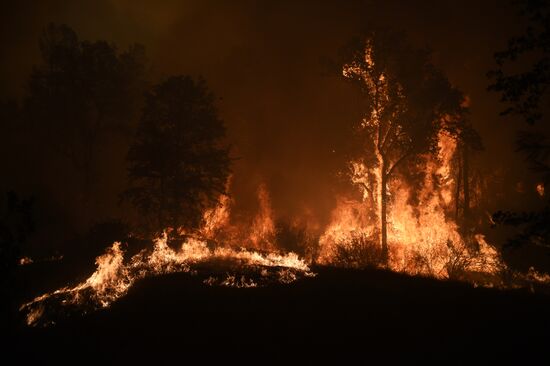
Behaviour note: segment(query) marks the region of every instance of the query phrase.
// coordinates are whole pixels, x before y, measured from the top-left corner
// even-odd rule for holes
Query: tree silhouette
[[[200,223],[204,209],[214,204],[224,191],[229,172],[230,157],[228,148],[221,143],[225,135],[225,128],[214,106],[214,99],[203,80],[196,81],[186,76],[174,76],[155,86],[146,96],[145,108],[139,124],[136,138],[128,153],[129,175],[131,185],[124,195],[138,208],[149,221],[149,228],[156,233],[166,228],[194,228]]]
[[[493,84],[489,85],[489,90],[501,93],[501,101],[510,105],[500,114],[517,114],[522,116],[530,125],[543,118],[543,107],[546,101],[548,86],[550,82],[550,60],[549,56],[550,46],[550,3],[545,0],[523,0],[519,2],[521,15],[528,17],[529,25],[523,35],[509,39],[507,49],[495,53],[494,57],[498,67],[488,73],[489,78],[493,80]],[[507,72],[506,66],[524,60],[530,67],[522,67],[523,71],[517,72]],[[533,55],[534,59],[530,60]]]
[[[429,63],[429,53],[422,50],[415,50],[408,45],[403,35],[384,30],[368,31],[353,41],[343,52],[343,76],[357,84],[364,97],[363,119],[356,128],[362,142],[361,155],[367,155],[366,166],[376,166],[378,171],[378,184],[365,186],[371,195],[379,194],[380,240],[384,261],[388,260],[387,230],[388,184],[397,170],[407,161],[429,152],[435,152],[437,147],[437,135],[441,128],[445,116],[459,114],[462,97],[460,92],[452,87],[442,73]]]
[[[6,198],[0,210],[0,298],[0,317],[8,330],[13,324],[17,308],[14,302],[18,289],[16,287],[16,274],[17,268],[20,258],[22,246],[26,241],[28,236],[34,232],[33,208],[34,202],[34,198],[26,199],[20,199],[15,192],[11,191],[6,194]]]
[[[448,116],[445,121],[443,128],[454,138],[457,143],[457,148],[455,153],[456,179],[455,204],[455,217],[462,220],[466,227],[469,224],[471,204],[470,183],[470,176],[471,170],[470,163],[473,153],[483,150],[483,144],[480,136],[472,125],[469,120],[469,104],[468,99],[465,99],[459,111],[453,116]]]
[[[33,69],[28,86],[28,95],[25,101],[25,112],[32,128],[39,137],[38,141],[45,141],[57,151],[69,159],[75,169],[83,174],[85,184],[90,185],[94,159],[103,137],[109,132],[129,131],[132,120],[136,120],[141,97],[144,89],[145,57],[144,47],[132,44],[125,52],[119,52],[116,46],[105,41],[80,41],[75,31],[65,25],[50,24],[44,30],[39,42],[42,62]]]
[[[512,114],[521,116],[528,124],[545,123],[544,111],[548,101],[548,88],[550,84],[550,2],[542,0],[521,0],[520,5],[520,14],[527,18],[529,22],[528,26],[523,35],[509,39],[507,49],[495,53],[494,57],[498,67],[488,72],[488,77],[493,81],[488,90],[500,93],[502,103],[509,105],[500,115],[508,115]],[[546,182],[550,182],[550,165],[548,161],[550,154],[550,143],[547,138],[539,132],[524,132],[518,134],[518,150],[525,154],[533,169],[541,173]]]
[[[550,82],[550,2],[543,0],[521,0],[520,5],[520,14],[527,18],[528,22],[527,28],[523,34],[510,39],[506,50],[494,53],[497,68],[488,72],[488,76],[492,82],[488,89],[500,93],[501,101],[509,106],[500,114],[505,115],[520,115],[529,125],[533,125],[547,122],[546,112]],[[502,224],[514,226],[524,226],[523,232],[509,241],[509,245],[515,246],[530,243],[546,246],[550,246],[550,208],[547,201],[546,207],[537,212],[520,212],[498,211],[493,216],[493,221],[497,224]],[[524,153],[531,168],[540,174],[544,184],[548,184],[550,180],[550,143],[547,136],[540,132],[522,131],[517,138],[518,151]]]

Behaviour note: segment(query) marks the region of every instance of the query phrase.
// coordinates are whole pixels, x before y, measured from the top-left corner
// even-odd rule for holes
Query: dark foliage
[[[41,63],[33,69],[28,86],[28,94],[25,100],[24,110],[31,129],[40,138],[36,141],[47,141],[47,145],[69,159],[75,169],[83,174],[87,185],[90,181],[97,150],[107,133],[128,133],[138,110],[145,83],[143,79],[146,65],[144,46],[133,45],[123,52],[119,52],[115,45],[104,41],[80,41],[74,30],[65,25],[50,24],[44,30],[40,39]]]
[[[512,226],[522,228],[521,232],[507,242],[507,246],[512,247],[517,247],[526,243],[533,244],[550,248],[550,209],[547,205],[543,210],[532,212],[521,212],[499,211],[493,214],[492,218],[495,223],[496,224]]]
[[[13,325],[7,323],[14,319],[13,315],[16,311],[16,306],[13,302],[17,294],[16,281],[16,274],[21,254],[22,245],[26,242],[29,235],[33,232],[35,227],[32,214],[34,201],[33,199],[22,199],[18,197],[16,193],[11,191],[6,196],[5,205],[0,212],[0,304],[0,321],[4,322],[7,326]]]
[[[545,0],[519,0],[521,14],[528,19],[529,24],[524,34],[510,39],[506,50],[495,53],[495,58],[498,68],[489,72],[488,75],[493,81],[488,90],[500,92],[502,101],[510,105],[502,114],[517,114],[522,116],[530,125],[543,118],[542,109],[546,100],[548,87],[550,80],[550,59],[548,55],[550,48],[550,3]],[[532,55],[536,56],[532,66],[525,71],[511,74],[506,72],[504,68],[506,64],[527,58]]]
[[[119,242],[128,243],[131,238],[129,225],[118,219],[106,219],[91,226],[88,232],[75,238],[65,252],[64,259],[68,262],[78,265],[81,269],[86,268],[88,271],[95,270],[95,259],[99,256],[105,253],[106,249],[111,246],[114,242]]]
[[[528,26],[523,35],[510,39],[506,50],[495,53],[495,58],[498,68],[489,72],[488,77],[494,81],[488,88],[501,94],[501,101],[511,106],[504,110],[501,115],[513,114],[521,116],[528,124],[547,123],[547,118],[544,114],[546,105],[548,101],[548,87],[550,83],[550,2],[543,0],[523,0],[519,2],[521,14],[528,19]],[[510,240],[509,246],[516,246],[527,243],[548,246],[550,242],[550,218],[548,205],[543,210],[531,213],[498,211],[493,216],[493,221],[498,224],[522,227],[523,231]],[[518,146],[517,150],[525,154],[527,161],[532,169],[540,174],[545,185],[550,183],[550,145],[546,136],[540,132],[524,131],[519,134],[517,141]],[[513,73],[506,73],[505,66],[520,62],[525,71]]]
[[[319,248],[319,238],[315,236],[307,230],[307,227],[298,224],[294,224],[284,220],[278,220],[275,228],[276,232],[275,237],[277,247],[286,252],[293,252],[308,260],[314,261],[317,259]]]
[[[549,162],[550,154],[550,142],[547,136],[542,133],[536,133],[523,131],[518,134],[517,143],[517,151],[525,154],[526,159],[532,170],[538,173],[545,184],[550,184],[550,166]]]
[[[146,103],[138,128],[136,138],[129,151],[127,159],[129,166],[130,187],[123,196],[131,201],[147,221],[147,228],[156,234],[168,227],[175,228],[194,228],[199,225],[205,208],[210,207],[218,201],[220,194],[224,193],[230,165],[229,150],[223,143],[225,128],[217,113],[214,103],[214,98],[203,80],[196,81],[186,76],[174,76],[155,86],[146,96]]]

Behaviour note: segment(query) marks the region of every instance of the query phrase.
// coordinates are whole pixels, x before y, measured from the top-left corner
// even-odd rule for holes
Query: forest
[[[1,315],[9,348],[23,362],[63,363],[83,355],[112,363],[178,362],[180,350],[198,351],[190,345],[289,350],[296,346],[311,355],[320,343],[341,354],[394,363],[434,361],[459,364],[500,360],[544,363],[550,320],[550,210],[549,206],[550,158],[548,111],[550,1],[540,0],[435,3],[429,0],[414,5],[399,1],[291,2],[168,1],[157,3],[105,0],[95,3],[54,1],[55,7],[25,2],[9,4],[3,17],[0,104],[0,157],[4,172],[0,187]]]

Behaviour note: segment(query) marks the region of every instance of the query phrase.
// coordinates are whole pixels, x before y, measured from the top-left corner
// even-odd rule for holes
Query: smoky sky
[[[488,0],[484,1],[290,1],[159,1],[100,0],[96,1],[13,2],[7,5],[2,17],[0,74],[2,79],[0,96],[21,98],[25,93],[25,82],[39,56],[37,42],[42,28],[50,22],[64,23],[72,27],[82,39],[106,39],[123,48],[134,42],[145,44],[155,80],[175,74],[203,76],[217,97],[217,104],[228,130],[228,141],[233,145],[234,167],[233,189],[238,204],[245,206],[254,202],[254,193],[260,183],[266,184],[270,190],[275,211],[281,216],[311,214],[321,221],[326,220],[334,202],[336,173],[343,168],[345,157],[340,153],[349,141],[346,126],[357,117],[352,89],[339,78],[327,71],[325,60],[334,59],[340,47],[365,26],[375,25],[405,31],[416,47],[427,47],[433,51],[433,61],[471,100],[471,121],[481,135],[486,149],[476,157],[480,168],[488,173],[504,171],[518,181],[527,173],[521,156],[514,151],[514,136],[520,122],[498,116],[504,107],[495,95],[486,91],[489,82],[484,74],[494,66],[493,53],[504,48],[509,37],[524,29],[515,7],[507,1]]]

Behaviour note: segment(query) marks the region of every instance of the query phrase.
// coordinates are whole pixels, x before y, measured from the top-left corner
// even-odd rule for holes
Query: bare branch
[[[398,166],[408,157],[412,154],[413,150],[412,148],[411,148],[394,163],[388,171],[389,172],[385,173],[388,178],[393,172],[396,168]]]

